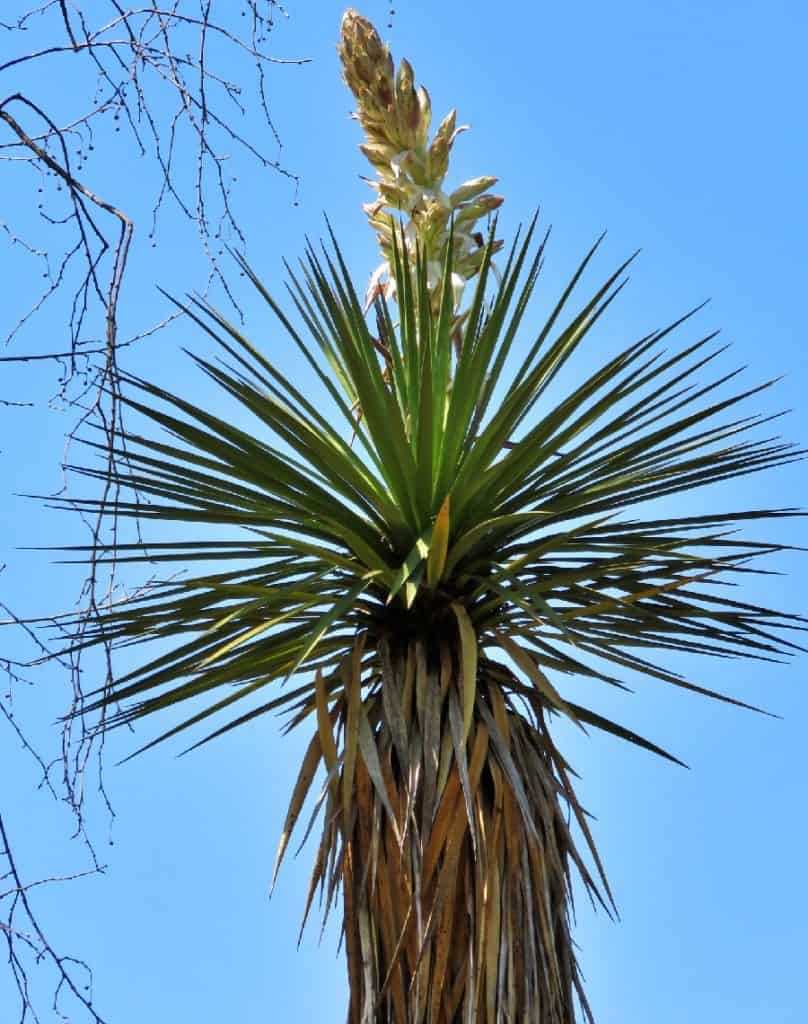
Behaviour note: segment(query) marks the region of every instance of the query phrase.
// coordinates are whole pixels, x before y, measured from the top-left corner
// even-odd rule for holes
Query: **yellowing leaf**
[[[320,734],[315,732],[303,759],[298,777],[290,801],[275,861],[270,889],[270,896],[274,888],[280,866],[290,838],[322,756]]]
[[[434,588],[440,581],[446,564],[450,527],[450,496],[446,495],[436,518],[433,530],[427,562],[427,582],[429,587]]]
[[[476,687],[478,652],[478,646],[477,637],[472,624],[464,607],[457,602],[452,602],[451,606],[458,623],[461,645],[462,669],[463,741],[467,739],[471,725],[476,696]]]
[[[318,731],[324,761],[328,770],[332,770],[337,761],[337,751],[332,729],[332,724],[329,711],[327,694],[321,670],[318,666],[315,682],[315,695]]]
[[[355,768],[358,745],[359,717],[360,709],[360,687],[358,681],[351,680],[348,687],[348,693],[344,747],[344,760],[342,776],[342,794],[343,816],[345,827],[349,828],[351,804],[353,793]]]
[[[418,539],[395,575],[387,597],[387,603],[390,603],[402,587],[405,587],[406,607],[410,607],[417,589],[417,582],[413,588],[410,578],[418,567],[422,564],[429,554],[432,531],[431,527]]]

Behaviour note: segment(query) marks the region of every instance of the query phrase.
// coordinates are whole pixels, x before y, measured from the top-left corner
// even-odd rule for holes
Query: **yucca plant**
[[[800,458],[796,448],[760,431],[767,418],[744,410],[767,385],[733,391],[733,374],[714,370],[713,334],[669,348],[686,318],[632,342],[551,406],[548,391],[623,288],[625,263],[571,312],[572,297],[597,249],[593,246],[543,324],[534,323],[528,309],[545,250],[534,218],[494,276],[495,228],[481,239],[465,227],[496,205],[489,199],[463,214],[493,179],[441,201],[444,164],[429,166],[428,97],[414,91],[410,65],[394,79],[390,55],[369,24],[350,11],[343,25],[342,58],[385,186],[381,198],[402,215],[389,219],[378,205],[370,213],[382,236],[386,265],[371,291],[369,316],[334,239],[320,256],[310,247],[288,286],[295,315],[284,311],[244,261],[240,262],[285,336],[319,379],[320,393],[304,395],[283,368],[283,349],[275,341],[272,359],[207,303],[189,300],[182,309],[214,342],[219,358],[191,358],[254,423],[252,431],[153,382],[128,377],[125,401],[159,428],[152,434],[128,433],[115,515],[173,524],[182,539],[117,545],[111,559],[201,567],[194,575],[172,577],[107,610],[83,643],[163,641],[161,649],[96,696],[108,729],[194,700],[194,711],[147,746],[218,717],[199,743],[279,710],[311,735],[283,827],[276,874],[318,772],[323,780],[313,804],[323,823],[305,912],[320,891],[327,912],[341,901],[350,990],[349,1023],[441,1024],[507,1021],[571,1024],[579,1009],[591,1021],[569,932],[572,873],[608,912],[612,898],[566,761],[552,740],[555,716],[601,730],[668,758],[659,746],[563,695],[564,676],[620,688],[627,670],[732,703],[664,667],[665,651],[757,659],[792,653],[804,619],[746,602],[722,584],[748,579],[760,559],[783,545],[739,537],[739,526],[792,515],[789,509],[669,514],[677,495]],[[649,501],[666,497],[666,515],[649,510]],[[461,311],[460,294],[470,280],[472,293]],[[395,124],[411,133],[396,141]]]

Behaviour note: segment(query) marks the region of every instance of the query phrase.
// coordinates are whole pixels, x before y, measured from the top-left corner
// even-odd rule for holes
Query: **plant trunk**
[[[588,888],[595,887],[575,849],[564,810],[570,807],[586,829],[579,806],[571,802],[566,766],[549,739],[540,700],[503,665],[481,659],[472,694],[464,683],[461,643],[432,645],[413,639],[397,650],[384,640],[380,646],[381,675],[365,681],[361,699],[358,672],[344,671],[345,692],[335,718],[344,730],[344,761],[332,778],[323,838],[311,886],[328,884],[329,902],[341,882],[350,992],[349,1024],[494,1024],[499,1021],[574,1024],[576,997],[591,1020],[582,992],[569,926],[570,860],[575,860]],[[530,719],[514,706],[513,689],[521,690]]]

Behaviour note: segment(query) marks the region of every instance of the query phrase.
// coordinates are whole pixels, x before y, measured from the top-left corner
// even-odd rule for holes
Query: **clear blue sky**
[[[473,129],[456,143],[453,182],[484,173],[499,175],[505,236],[539,204],[554,234],[540,300],[549,302],[595,235],[610,231],[598,267],[603,276],[638,245],[644,249],[631,281],[579,368],[711,296],[698,324],[704,333],[719,326],[732,347],[724,366],[749,365],[748,382],[786,374],[760,408],[795,410],[780,425],[787,438],[808,442],[804,299],[808,287],[805,116],[807,11],[801,0],[693,0],[488,4],[401,0],[389,36],[395,56],[407,55],[430,92],[437,115],[452,105]],[[806,658],[788,667],[677,663],[698,680],[781,714],[778,722],[648,683],[603,705],[607,712],[673,751],[692,767],[686,772],[606,737],[560,736],[576,769],[623,919],[618,925],[580,905],[576,936],[598,1024],[707,1022],[803,1024],[808,1003],[804,731]],[[294,948],[312,854],[287,862],[271,903],[266,894],[279,832],[304,737],[281,738],[276,721],[266,719],[178,761],[168,745],[117,769],[110,766],[155,727],[111,739],[107,780],[117,814],[110,848],[100,807],[94,825],[108,874],[37,892],[37,905],[58,949],[86,958],[94,968],[96,1005],[110,1023],[345,1020],[346,985],[334,927],[317,946],[318,922],[311,924],[299,952]],[[272,69],[268,87],[288,166],[302,175],[299,206],[283,179],[253,173],[239,181],[237,201],[247,211],[249,255],[257,270],[280,292],[281,257],[299,254],[305,233],[318,237],[326,209],[360,282],[375,265],[374,241],[359,208],[370,192],[357,178],[366,172],[335,52],[342,3],[291,3],[274,47],[280,55],[313,57],[306,67]],[[76,576],[17,546],[81,541],[74,522],[11,493],[54,490],[62,436],[71,418],[57,407],[45,410],[0,408],[2,598],[26,615],[70,606]],[[34,788],[37,773],[0,720],[0,804],[28,878],[85,867],[81,849],[68,841],[71,820]],[[204,267],[190,234],[171,236],[170,221],[156,250],[139,233],[121,313],[123,335],[132,334],[166,310],[155,284],[180,292],[204,285]],[[698,508],[806,505],[805,468],[795,465],[770,478],[749,479],[691,498]],[[126,365],[172,387],[203,388],[179,348],[206,344],[186,326],[175,326],[133,349]],[[51,724],[66,698],[55,673],[15,697],[20,718],[46,748],[56,749],[59,734]],[[791,574],[754,583],[757,598],[806,612],[805,555],[793,554],[775,565]],[[53,391],[53,370],[0,367],[0,399],[39,400]],[[244,294],[249,332],[292,370],[302,372],[260,306]],[[52,349],[64,336],[55,312],[15,342],[15,351]],[[31,290],[31,265],[2,247],[3,275],[10,296]],[[124,149],[113,156],[122,185],[148,172]],[[71,90],[69,63],[53,63],[37,86]],[[0,1024],[15,1020],[13,992],[0,970]],[[361,11],[383,27],[389,5],[373,0]]]

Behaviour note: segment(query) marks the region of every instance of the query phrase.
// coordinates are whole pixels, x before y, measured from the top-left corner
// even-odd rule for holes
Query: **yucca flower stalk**
[[[277,711],[311,736],[282,831],[276,874],[296,827],[306,836],[319,812],[323,824],[305,912],[320,892],[327,914],[341,903],[350,990],[349,1024],[493,1024],[497,1021],[573,1024],[577,1010],[591,1021],[569,931],[572,872],[608,912],[612,897],[566,762],[551,737],[557,716],[610,734],[674,761],[660,747],[563,694],[565,677],[586,678],[592,686],[621,687],[626,671],[738,705],[665,667],[665,652],[766,659],[792,653],[806,619],[758,605],[722,584],[752,581],[758,561],[784,547],[737,531],[795,514],[787,508],[718,511],[711,500],[696,516],[649,510],[648,503],[787,464],[804,453],[763,430],[768,418],[747,410],[767,384],[734,390],[735,374],[712,368],[721,353],[712,335],[692,336],[691,316],[631,341],[551,407],[547,392],[624,287],[626,262],[572,310],[572,298],[596,252],[593,246],[543,323],[528,311],[545,250],[534,218],[493,281],[494,229],[484,244],[467,313],[457,328],[452,228],[443,247],[437,304],[427,251],[391,230],[388,249],[398,310],[377,294],[374,334],[335,239],[321,258],[310,247],[289,285],[296,316],[284,310],[243,260],[240,266],[265,300],[291,350],[301,353],[319,381],[319,394],[304,395],[282,367],[283,349],[273,340],[272,359],[208,303],[193,299],[181,306],[215,346],[217,359],[194,355],[193,360],[254,423],[251,429],[155,382],[127,377],[123,400],[157,427],[154,435],[129,433],[114,513],[187,530],[187,538],[118,545],[107,553],[119,562],[202,567],[185,576],[172,576],[106,611],[81,641],[128,645],[161,640],[161,648],[96,696],[108,729],[194,701],[193,712],[145,746],[211,723],[194,746]],[[379,78],[356,71],[369,124],[382,119]],[[232,539],[205,539],[204,526],[232,529]],[[314,802],[308,830],[300,825],[308,797]],[[85,509],[101,503],[85,498],[60,503]],[[345,68],[365,68],[354,47]],[[85,466],[83,474],[106,483],[104,471]],[[356,33],[368,24],[349,14]],[[381,47],[377,66],[391,67]]]
[[[364,207],[381,247],[383,260],[371,278],[366,298],[369,303],[380,288],[388,299],[395,294],[396,282],[393,254],[396,225],[394,214],[404,216],[402,237],[407,258],[414,262],[418,252],[425,263],[433,309],[439,307],[443,269],[451,236],[452,256],[452,283],[455,307],[459,306],[465,285],[478,273],[485,253],[485,239],[478,222],[501,206],[504,198],[488,192],[498,179],[486,175],[465,182],[449,193],[444,187],[454,140],[469,126],[458,126],[454,109],[444,117],[430,142],[431,102],[425,86],[415,87],[414,71],[408,61],[402,60],[396,70],[389,50],[371,23],[351,8],[343,15],[339,51],[344,77],[357,102],[356,117],[365,132],[367,141],[359,147],[377,172],[378,181],[367,181],[378,193],[378,198]],[[495,252],[503,243],[497,239],[493,244]]]

